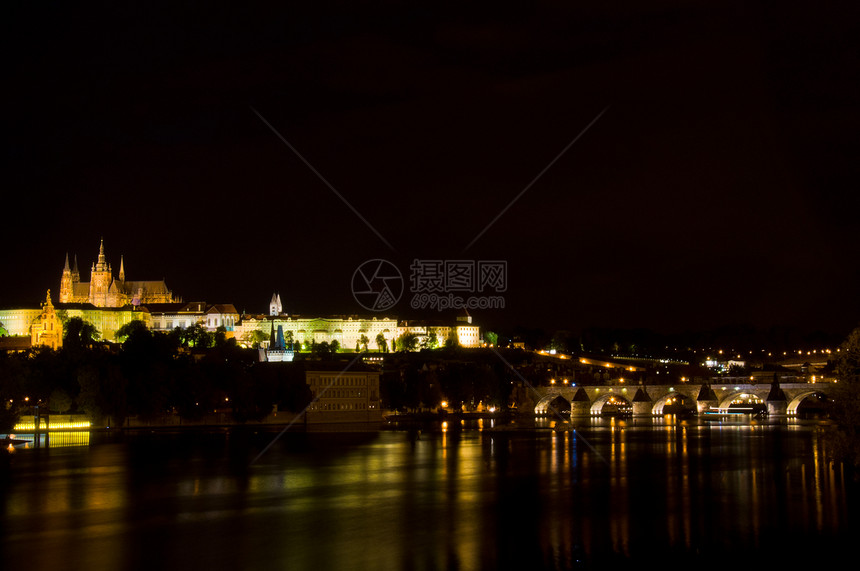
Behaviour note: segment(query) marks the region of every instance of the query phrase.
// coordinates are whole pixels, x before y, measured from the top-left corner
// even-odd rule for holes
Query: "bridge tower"
[[[787,412],[788,404],[785,393],[780,387],[778,374],[774,373],[770,391],[766,400],[767,410],[769,415],[785,415]]]
[[[591,400],[583,387],[579,387],[570,403],[570,413],[571,417],[576,416],[587,416],[591,414]]]
[[[719,401],[715,393],[709,384],[706,383],[701,386],[696,400],[697,404],[697,413],[700,414],[704,411],[710,408],[715,408],[719,406]]]
[[[652,412],[653,404],[652,400],[643,386],[638,388],[633,400],[633,416],[651,416]]]

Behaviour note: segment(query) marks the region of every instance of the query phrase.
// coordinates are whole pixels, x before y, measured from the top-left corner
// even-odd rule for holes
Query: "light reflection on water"
[[[154,567],[392,569],[572,568],[579,561],[601,570],[620,557],[645,561],[659,553],[662,561],[680,557],[700,565],[737,554],[789,545],[801,536],[804,552],[834,547],[826,540],[848,534],[855,519],[848,509],[850,487],[840,469],[826,461],[827,443],[814,427],[793,424],[717,425],[662,419],[649,421],[595,418],[576,422],[576,431],[553,432],[553,421],[537,420],[535,430],[496,431],[469,425],[351,436],[287,434],[254,465],[251,461],[275,434],[242,430],[189,433],[143,433],[121,437],[94,434],[90,447],[29,450],[15,457],[12,472],[3,488],[3,569],[16,565],[41,568],[116,569],[147,566]]]

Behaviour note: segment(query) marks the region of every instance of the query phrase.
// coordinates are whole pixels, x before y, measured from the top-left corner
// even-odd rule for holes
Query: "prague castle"
[[[267,339],[260,345],[267,349],[285,349],[297,345],[297,350],[308,350],[313,343],[337,342],[344,351],[394,348],[394,344],[404,333],[414,335],[420,343],[435,341],[439,346],[453,341],[463,347],[476,347],[481,345],[480,328],[472,323],[469,315],[458,317],[455,323],[401,322],[394,316],[372,316],[340,315],[324,317],[294,315],[285,312],[279,294],[272,294],[268,315],[239,313],[232,304],[214,304],[201,301],[186,303],[174,296],[164,281],[126,281],[123,259],[116,278],[106,258],[102,239],[96,263],[92,263],[89,282],[82,281],[75,255],[71,266],[67,253],[60,283],[59,299],[56,308],[52,303],[50,290],[41,306],[0,308],[0,337],[13,337],[21,346],[15,349],[41,345],[57,348],[61,346],[63,325],[71,318],[78,317],[95,326],[101,339],[114,340],[116,331],[133,320],[140,320],[153,331],[166,332],[198,325],[211,332],[223,327],[227,336],[235,338],[240,345],[251,346],[256,332],[262,332]]]
[[[76,255],[71,268],[67,254],[60,284],[59,303],[88,303],[98,307],[123,307],[129,305],[137,306],[149,303],[172,303],[177,302],[163,280],[157,281],[126,281],[123,261],[121,256],[118,277],[114,278],[111,267],[106,261],[103,239],[100,245],[98,260],[91,266],[90,282],[81,282]]]

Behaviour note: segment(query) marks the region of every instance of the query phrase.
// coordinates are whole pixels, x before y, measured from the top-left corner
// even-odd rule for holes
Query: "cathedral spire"
[[[121,262],[118,277],[119,281],[124,282],[125,280],[125,276],[123,258],[121,255]]]
[[[107,269],[106,258],[104,248],[103,237],[100,242],[100,245],[98,259],[96,265],[96,271],[104,271]]]
[[[68,253],[66,253],[65,258],[65,263],[63,271],[66,272],[70,272],[69,258]]]

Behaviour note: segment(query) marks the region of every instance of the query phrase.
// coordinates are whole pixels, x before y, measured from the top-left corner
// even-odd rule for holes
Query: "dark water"
[[[827,442],[815,424],[681,425],[670,419],[650,421],[597,420],[580,425],[575,434],[544,430],[500,433],[474,427],[425,427],[424,431],[388,430],[371,434],[285,434],[252,465],[252,461],[278,433],[246,429],[200,432],[145,432],[114,435],[93,433],[87,446],[18,451],[2,490],[2,569],[405,569],[603,569],[642,566],[748,569],[784,565],[789,569],[832,564],[853,551],[857,540],[856,487],[838,466],[826,462]]]

